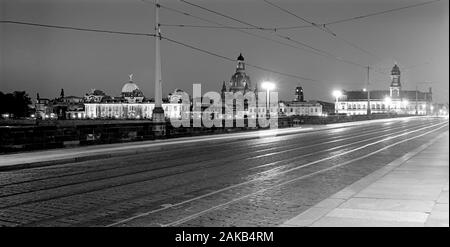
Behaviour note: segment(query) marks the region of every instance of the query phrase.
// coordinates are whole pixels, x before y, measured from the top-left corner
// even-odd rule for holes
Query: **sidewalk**
[[[178,144],[190,144],[199,142],[235,139],[240,139],[264,137],[317,131],[333,129],[370,124],[378,122],[403,121],[408,121],[417,117],[406,117],[402,118],[383,119],[331,124],[325,125],[305,125],[301,127],[296,127],[281,129],[260,130],[256,131],[196,136],[138,142],[107,144],[80,147],[45,150],[0,155],[0,171],[4,171],[29,168],[56,165],[72,162],[76,162],[102,159],[134,154],[144,153],[159,150],[164,146]]]
[[[396,160],[384,167],[358,181],[319,203],[301,214],[285,222],[280,226],[287,227],[319,226],[328,227],[396,227],[411,226],[449,227],[449,132],[447,131],[432,142],[426,144]]]

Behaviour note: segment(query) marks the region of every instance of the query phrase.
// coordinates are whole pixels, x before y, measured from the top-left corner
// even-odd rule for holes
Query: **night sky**
[[[66,95],[82,96],[92,88],[100,89],[113,96],[118,95],[129,74],[133,73],[135,81],[147,97],[153,97],[154,81],[154,37],[132,36],[53,29],[7,24],[0,24],[0,91],[26,90],[34,99],[38,91],[41,97],[53,98],[59,95],[60,89],[64,88]],[[290,30],[278,30],[278,34],[288,36],[314,47],[359,64],[375,66],[379,72],[371,72],[371,88],[388,90],[390,82],[390,70],[396,61],[401,68],[403,89],[413,89],[417,86],[424,92],[431,85],[435,102],[448,102],[449,62],[449,23],[448,0],[329,26],[338,35],[338,39],[327,33],[312,27]],[[266,80],[276,81],[280,99],[292,100],[295,86],[303,85],[306,100],[316,99],[332,101],[331,90],[336,89],[359,90],[366,86],[366,69],[301,49],[289,47],[234,30],[226,29],[174,27],[162,26],[162,32],[164,36],[234,59],[242,52],[246,62],[282,72],[310,78],[315,80],[301,80],[251,68],[247,68],[253,84]],[[137,0],[0,0],[0,19],[48,24],[122,31],[152,33],[154,24],[154,5]],[[235,70],[235,63],[162,40],[162,62],[163,96],[178,88],[191,92],[193,83],[201,83],[203,91],[220,91],[223,81],[228,81]],[[423,2],[416,0],[270,0],[294,13],[317,23],[324,23]],[[308,24],[259,0],[188,0],[194,3],[258,26],[269,27],[299,26]],[[245,26],[238,23],[175,0],[160,0],[161,4],[230,26]],[[160,14],[162,24],[213,25],[162,8]],[[289,43],[278,38],[271,31],[245,30],[255,34]],[[351,46],[349,41],[371,54]]]

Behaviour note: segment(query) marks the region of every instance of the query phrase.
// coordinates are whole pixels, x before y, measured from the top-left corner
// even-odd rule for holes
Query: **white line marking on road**
[[[389,128],[379,131],[373,131],[365,133],[360,135],[356,135],[344,138],[318,143],[310,145],[304,146],[288,149],[283,150],[256,156],[255,156],[247,158],[245,159],[248,160],[269,156],[284,153],[311,147],[318,146],[325,144],[333,143],[351,139],[358,138],[364,136],[370,135],[374,133],[380,133],[394,130],[399,129],[403,129],[401,128]],[[351,143],[335,147],[330,149],[319,151],[316,152],[330,151],[341,147],[348,146],[354,144],[359,143],[378,138],[390,135],[392,134],[390,133],[383,135]],[[297,158],[304,157],[302,156],[298,156]],[[260,167],[266,166],[264,165],[262,166],[257,166]],[[284,146],[285,148],[290,146]]]
[[[297,159],[306,157],[320,153],[335,150],[344,147],[349,146],[360,143],[365,142],[387,136],[391,135],[393,133],[389,133],[379,136],[371,137],[371,138],[358,141],[346,144],[323,150],[317,151],[310,153],[294,157],[287,159],[266,164],[254,167],[248,168],[247,170],[257,169],[260,168],[275,165],[282,162],[297,160]],[[271,171],[273,169],[266,171],[267,172]],[[296,149],[292,149],[290,151],[294,150]],[[365,135],[360,135],[363,136]]]

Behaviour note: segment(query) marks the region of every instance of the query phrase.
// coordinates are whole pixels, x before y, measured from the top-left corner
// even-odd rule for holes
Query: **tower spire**
[[[226,91],[226,87],[225,80],[224,82],[223,80],[222,91]]]
[[[391,77],[392,79],[390,87],[390,97],[393,98],[399,98],[400,96],[401,85],[400,78],[400,70],[397,64],[395,64],[391,71]]]

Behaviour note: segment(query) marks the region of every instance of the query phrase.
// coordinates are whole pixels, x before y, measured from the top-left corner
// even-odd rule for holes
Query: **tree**
[[[0,114],[2,114],[6,113],[6,106],[7,108],[6,99],[6,95],[2,92],[0,90]]]
[[[31,111],[30,106],[32,103],[31,99],[25,91],[14,91],[13,93],[9,93],[5,94],[2,92],[0,92],[0,114],[13,114],[14,117],[18,118],[25,117],[29,116],[30,112]]]

